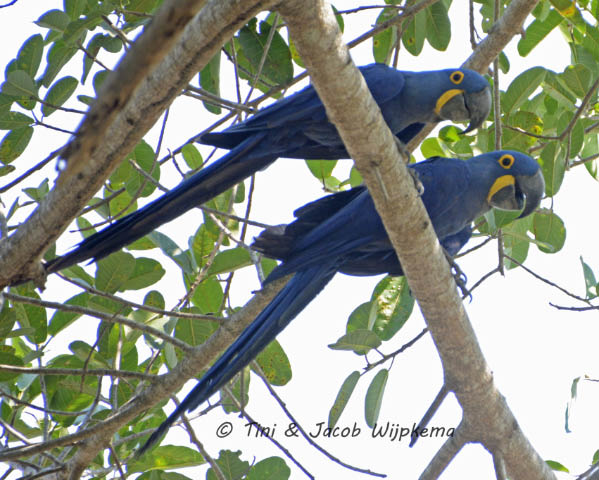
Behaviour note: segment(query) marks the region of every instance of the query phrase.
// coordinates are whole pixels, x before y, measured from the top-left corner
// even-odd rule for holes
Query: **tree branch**
[[[288,0],[279,7],[298,50],[310,73],[313,84],[326,106],[327,115],[334,123],[365,181],[397,253],[413,294],[418,301],[442,360],[447,387],[454,391],[467,417],[479,421],[481,428],[475,428],[476,421],[468,422],[466,441],[479,441],[492,451],[501,448],[510,477],[515,479],[544,480],[555,478],[550,469],[534,450],[519,428],[504,399],[494,386],[492,375],[479,347],[456,288],[445,258],[425,209],[401,160],[395,141],[357,68],[353,65],[347,48],[343,43],[334,15],[323,1]],[[487,38],[480,43],[482,51],[501,51]],[[500,29],[503,18],[494,29]],[[520,12],[523,21],[527,14]],[[536,3],[528,1],[530,8]],[[393,207],[402,204],[401,210]]]

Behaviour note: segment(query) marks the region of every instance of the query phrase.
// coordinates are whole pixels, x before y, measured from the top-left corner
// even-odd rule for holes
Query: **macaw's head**
[[[518,218],[524,217],[535,211],[539,205],[545,191],[545,183],[539,164],[529,156],[519,152],[506,150],[501,150],[487,153],[474,157],[469,161],[473,167],[472,174],[474,178],[478,177],[483,182],[488,206],[506,210],[523,210]]]
[[[469,125],[462,133],[467,133],[479,127],[489,114],[492,102],[490,87],[486,79],[477,72],[466,69],[450,69],[433,72],[422,72],[435,77],[429,80],[433,85],[433,90],[436,97],[434,112],[441,120],[462,121],[469,120]]]

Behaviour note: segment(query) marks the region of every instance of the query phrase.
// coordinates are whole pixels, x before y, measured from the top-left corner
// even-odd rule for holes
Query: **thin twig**
[[[539,280],[559,290],[570,297],[585,303],[589,303],[587,299],[583,298],[572,293],[547,279],[542,277],[531,270],[521,263],[514,259],[510,256],[506,254],[505,257],[509,259],[510,261],[524,269],[527,272]]]
[[[210,315],[164,310],[147,305],[137,303],[109,293],[103,292],[83,283],[65,276],[58,272],[58,275],[66,281],[94,295],[101,296],[131,307],[157,314],[163,316],[196,320],[206,320],[221,323],[226,319],[223,317],[218,317]]]
[[[286,448],[271,435],[266,435],[260,438],[265,438],[275,445],[279,450],[297,466],[308,478],[312,479],[316,478],[291,454],[291,452]],[[228,386],[225,386],[224,389],[237,409],[240,410],[242,417],[247,420],[253,425],[259,425],[259,423],[253,420],[253,418],[248,414],[246,409],[243,409]]]
[[[187,91],[195,93],[207,99],[217,103],[219,106],[223,106],[231,109],[237,111],[241,110],[242,111],[251,114],[256,112],[256,108],[240,103],[230,101],[216,95],[200,87],[196,87],[192,85],[188,85],[186,89],[183,93],[187,92]]]
[[[388,360],[392,360],[399,354],[403,352],[412,346],[424,336],[428,331],[428,327],[426,327],[411,340],[406,343],[401,347],[395,351],[387,355],[383,355],[381,359],[373,363],[368,364],[364,369],[361,375],[362,375],[370,371],[374,368],[388,361]]]
[[[252,367],[261,379],[271,395],[277,402],[285,414],[303,437],[309,444],[332,461],[349,470],[355,471],[369,475],[380,477],[386,477],[386,474],[377,473],[370,470],[357,467],[344,462],[330,453],[314,441],[301,426],[286,406],[286,405],[274,390],[266,378],[259,365],[256,361],[252,361]]]
[[[15,186],[19,183],[27,178],[34,173],[42,168],[55,158],[59,156],[62,151],[64,147],[60,147],[60,148],[56,150],[49,154],[46,158],[36,165],[28,170],[16,179],[0,188],[0,194],[10,189]]]
[[[191,353],[194,349],[190,345],[155,328],[119,315],[114,315],[74,305],[68,305],[61,303],[39,300],[35,298],[18,295],[12,293],[4,292],[4,297],[12,301],[34,305],[45,308],[49,308],[61,311],[65,311],[89,316],[103,320],[112,323],[122,324],[134,329],[153,335],[168,343],[169,343],[187,353]]]
[[[29,367],[24,367],[12,365],[0,364],[0,371],[11,372],[25,374],[50,375],[62,375],[81,376],[81,369],[42,367],[37,368]],[[101,376],[106,376],[124,378],[133,378],[143,380],[155,380],[156,376],[139,372],[108,369],[87,369],[86,374]],[[38,407],[39,411],[51,412],[51,409]],[[5,395],[1,391],[0,395]]]

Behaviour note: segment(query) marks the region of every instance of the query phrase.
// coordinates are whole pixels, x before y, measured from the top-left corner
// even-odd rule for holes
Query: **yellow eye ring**
[[[513,156],[509,154],[504,154],[499,158],[498,163],[503,167],[501,168],[507,169],[511,168],[515,160]]]
[[[450,78],[451,82],[457,85],[459,85],[462,81],[464,77],[464,73],[460,71],[454,71],[454,72],[450,74]]]

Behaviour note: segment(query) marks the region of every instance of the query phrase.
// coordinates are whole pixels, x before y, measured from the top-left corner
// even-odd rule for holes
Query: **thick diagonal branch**
[[[279,7],[300,54],[310,73],[313,84],[326,106],[328,115],[334,122],[348,150],[364,178],[398,255],[412,291],[418,301],[441,357],[448,387],[454,391],[464,411],[464,423],[472,441],[479,441],[492,451],[501,450],[511,478],[529,480],[554,478],[551,471],[535,451],[519,428],[504,399],[494,386],[492,376],[481,352],[425,209],[413,186],[413,182],[401,160],[396,144],[362,78],[351,59],[330,9],[322,0],[288,0]]]

